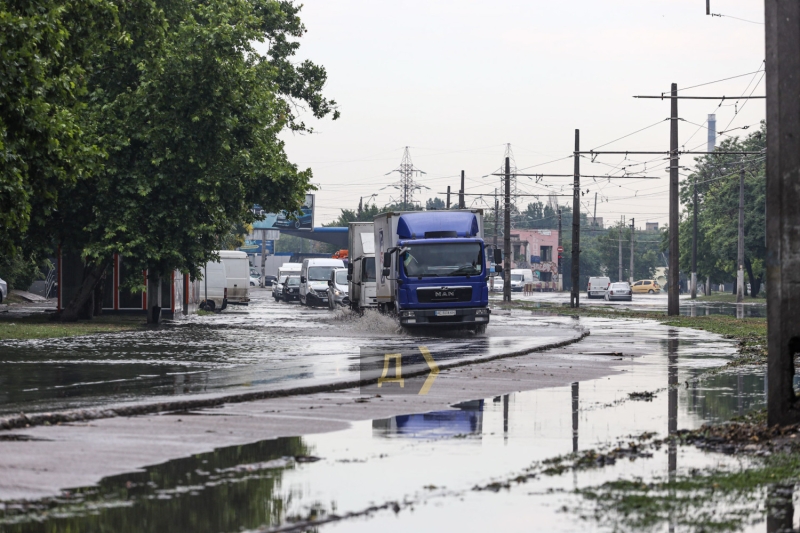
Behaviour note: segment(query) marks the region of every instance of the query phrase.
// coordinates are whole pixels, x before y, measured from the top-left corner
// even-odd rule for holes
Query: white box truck
[[[376,288],[376,270],[374,240],[374,222],[353,222],[349,224],[348,240],[349,238],[348,255],[349,260],[348,269],[348,293],[351,309],[360,313],[363,309],[377,307]]]
[[[201,294],[203,301],[200,308],[212,311],[225,309],[229,305],[248,305],[250,300],[249,295],[249,262],[246,252],[221,250],[218,253],[220,260],[215,262],[208,262],[203,270],[205,279],[201,287]]]

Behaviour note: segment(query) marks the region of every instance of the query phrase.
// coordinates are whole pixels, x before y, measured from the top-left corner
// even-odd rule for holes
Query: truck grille
[[[472,287],[427,287],[417,289],[417,296],[418,302],[423,303],[454,302],[469,302],[472,298]]]

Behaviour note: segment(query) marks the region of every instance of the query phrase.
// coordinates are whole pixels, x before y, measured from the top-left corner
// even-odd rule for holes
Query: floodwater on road
[[[621,461],[604,468],[527,478],[524,482],[512,482],[539,461],[569,453],[632,440],[645,431],[663,436],[710,421],[722,421],[764,405],[765,380],[761,368],[722,369],[735,351],[734,344],[698,331],[672,329],[649,322],[594,319],[579,321],[593,333],[580,343],[587,349],[642,353],[635,361],[621,357],[609,363],[625,372],[564,387],[519,392],[458,403],[448,410],[354,423],[350,429],[317,435],[273,439],[179,459],[103,480],[98,486],[66,491],[61,497],[40,502],[17,502],[0,508],[0,531],[11,533],[55,531],[169,531],[173,532],[294,531],[602,531],[627,530],[624,523],[582,518],[592,505],[573,490],[625,477],[646,479],[691,472],[693,468],[733,466],[737,458],[686,447],[666,446],[634,461]],[[574,319],[551,317],[550,324],[570,324]],[[652,530],[671,531],[669,523],[655,523]],[[764,532],[763,520],[745,529]],[[511,319],[525,321],[525,313],[515,313]],[[632,392],[647,400],[633,400]]]
[[[231,309],[215,316],[196,316],[174,321],[152,330],[55,339],[0,342],[0,415],[105,406],[110,403],[143,401],[163,397],[208,395],[296,386],[320,385],[359,378],[359,358],[363,349],[379,345],[381,349],[400,351],[424,343],[439,363],[527,350],[546,344],[570,339],[579,335],[573,325],[553,327],[532,337],[530,324],[520,327],[506,316],[493,316],[486,334],[477,336],[465,331],[432,336],[429,330],[414,334],[402,333],[391,318],[372,312],[360,317],[342,310],[334,312],[275,302],[267,290],[254,290],[251,306],[240,310]]]

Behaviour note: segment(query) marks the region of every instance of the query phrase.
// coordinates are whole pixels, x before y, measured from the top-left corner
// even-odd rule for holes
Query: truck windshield
[[[511,281],[523,281],[523,275],[521,274],[511,274]]]
[[[336,278],[335,279],[335,283],[341,285],[346,285],[347,283],[347,270],[341,270],[335,274]]]
[[[334,266],[320,266],[318,267],[309,267],[307,277],[309,281],[325,281],[329,280],[332,270],[340,267]]]
[[[363,263],[362,282],[376,282],[376,275],[375,258],[373,257],[363,258]]]
[[[410,277],[435,277],[480,275],[483,269],[483,264],[480,243],[471,242],[471,243],[415,244],[408,245],[409,250],[401,255],[406,275]]]

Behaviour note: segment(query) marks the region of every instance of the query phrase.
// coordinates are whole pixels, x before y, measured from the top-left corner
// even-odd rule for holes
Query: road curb
[[[350,380],[320,385],[273,390],[267,390],[218,396],[213,398],[191,399],[98,409],[87,409],[26,415],[22,413],[16,416],[0,419],[0,429],[9,430],[37,426],[120,417],[127,417],[173,411],[184,411],[218,406],[231,403],[241,403],[276,398],[305,395],[361,387],[376,384],[379,378]],[[574,338],[519,351],[448,363],[438,364],[440,370],[484,363],[507,358],[517,357],[562,347],[579,342],[588,336],[591,332],[582,329],[579,335]],[[429,374],[429,369],[404,373],[406,377],[414,377]]]

